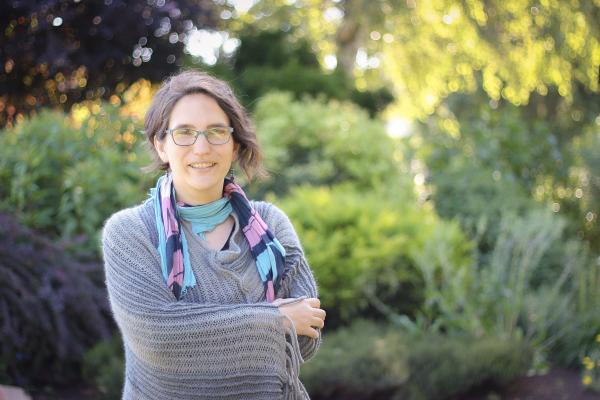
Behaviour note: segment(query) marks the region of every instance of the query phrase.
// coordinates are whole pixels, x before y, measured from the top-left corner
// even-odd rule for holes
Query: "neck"
[[[180,190],[175,180],[173,183],[175,191],[177,201],[182,202],[188,205],[193,206],[198,206],[208,204],[218,200],[223,197],[223,188],[221,187],[210,191],[194,192],[188,192],[184,190]]]

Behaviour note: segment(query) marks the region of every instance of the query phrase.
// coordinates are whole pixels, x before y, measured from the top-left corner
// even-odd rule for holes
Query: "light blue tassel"
[[[265,251],[258,255],[256,262],[261,280],[266,283],[269,271],[271,271],[273,276],[273,281],[277,280],[278,274],[276,264],[275,255],[272,247],[275,247],[285,258],[285,250],[279,241],[275,237],[272,242],[268,244]]]
[[[167,272],[166,249],[166,242],[163,223],[162,219],[161,210],[160,199],[158,195],[161,182],[164,177],[165,176],[161,176],[158,180],[156,187],[151,189],[150,192],[154,204],[155,218],[158,234],[158,244],[157,249],[159,253],[161,261],[161,269],[164,280],[167,282],[168,276]]]
[[[192,270],[190,260],[187,241],[184,231],[182,229],[181,234],[182,248],[183,254],[184,274],[183,289],[182,287],[181,297],[185,293],[188,287],[195,287],[196,283],[196,280]]]

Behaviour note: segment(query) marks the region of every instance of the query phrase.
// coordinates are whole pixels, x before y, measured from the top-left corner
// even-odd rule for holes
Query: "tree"
[[[306,95],[315,96],[323,96],[329,99],[348,100],[367,110],[372,118],[394,100],[391,91],[385,87],[374,90],[357,90],[353,80],[340,70],[332,71],[324,70],[318,60],[317,55],[310,42],[302,37],[296,37],[294,30],[285,31],[279,30],[261,30],[250,25],[236,33],[239,46],[229,54],[222,52],[213,66],[202,65],[201,68],[230,82],[245,106],[252,111],[257,100],[271,91],[283,91],[293,93],[298,100]],[[201,61],[197,58],[189,57],[186,67],[197,68]]]
[[[213,3],[207,0],[199,2],[191,0],[112,0],[74,1],[60,0],[30,1],[9,1],[0,3],[0,126],[13,123],[17,115],[25,114],[49,105],[67,107],[82,100],[94,98],[109,99],[111,95],[121,93],[131,83],[143,77],[152,81],[158,81],[176,70],[180,62],[187,33],[196,26],[203,27],[216,25]]]
[[[280,0],[261,0],[245,19],[256,24],[284,29],[288,25],[311,39],[323,62],[327,56],[337,54],[338,67],[354,72],[358,87],[364,88],[387,79],[393,88],[396,102],[389,111],[420,120],[424,124],[415,130],[411,139],[419,149],[420,161],[425,161],[424,175],[432,176],[433,192],[451,173],[463,178],[463,172],[477,176],[476,180],[460,180],[467,186],[488,174],[489,189],[498,190],[500,183],[492,180],[492,176],[501,176],[514,182],[524,194],[537,200],[554,202],[553,207],[569,214],[579,234],[592,241],[598,240],[597,215],[592,205],[597,202],[591,179],[595,157],[592,151],[585,156],[577,142],[587,132],[597,132],[600,109],[600,2],[563,2],[556,0],[490,0],[433,0],[424,2],[380,0],[369,2],[358,0],[298,0],[291,2]],[[453,200],[462,210],[465,205],[459,197]],[[380,62],[363,64],[374,56]],[[274,13],[268,12],[275,4],[281,7]],[[362,66],[352,60],[363,57]],[[566,205],[569,196],[575,205]],[[595,143],[588,137],[584,143]]]
[[[566,3],[556,0],[531,1],[527,0],[490,1],[476,0],[433,0],[424,2],[380,0],[375,1],[351,0],[261,0],[244,19],[264,26],[285,28],[290,25],[311,39],[321,54],[321,60],[337,53],[338,65],[350,73],[354,72],[359,81],[372,77],[381,78],[381,73],[394,84],[396,97],[404,113],[419,116],[430,115],[449,94],[457,92],[472,92],[481,87],[493,101],[504,99],[516,105],[527,105],[532,95],[545,96],[554,92],[571,104],[575,93],[582,92],[597,99],[599,87],[600,53],[600,7],[597,2]],[[358,68],[354,61],[359,50],[367,57],[376,57],[380,61],[372,66]]]

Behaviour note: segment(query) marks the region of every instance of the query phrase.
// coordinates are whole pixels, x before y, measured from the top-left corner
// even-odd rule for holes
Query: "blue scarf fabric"
[[[191,206],[185,205],[183,206],[177,205],[177,211],[179,216],[184,220],[191,222],[192,226],[192,231],[202,239],[206,239],[204,233],[212,231],[217,226],[224,222],[228,217],[232,213],[233,209],[228,198],[224,197],[223,198],[207,204],[196,206]]]

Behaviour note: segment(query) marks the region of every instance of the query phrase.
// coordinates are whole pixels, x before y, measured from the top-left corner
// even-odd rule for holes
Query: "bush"
[[[513,337],[519,328],[525,329],[532,333],[534,326],[525,314],[531,304],[529,294],[537,288],[532,286],[532,279],[536,272],[544,266],[541,262],[544,255],[561,236],[564,224],[549,212],[534,212],[523,218],[508,215],[503,218],[498,229],[498,238],[487,259],[479,259],[479,264],[474,268],[461,274],[454,274],[436,270],[435,266],[440,264],[433,261],[440,256],[431,251],[424,252],[424,257],[418,259],[418,265],[426,279],[426,296],[425,309],[436,307],[431,312],[445,330],[449,329],[460,332],[470,332],[477,335],[493,333]],[[545,304],[538,304],[536,314],[545,316],[544,311],[554,309],[556,315],[559,300],[558,293],[553,296],[547,296]],[[551,284],[555,283],[557,277],[553,277]],[[437,309],[440,313],[435,316]]]
[[[594,259],[587,247],[580,242],[570,241],[567,245],[564,260],[572,274],[567,286],[571,295],[565,300],[569,302],[568,320],[563,322],[560,330],[562,334],[558,336],[556,341],[552,343],[550,347],[553,360],[566,367],[576,367],[584,356],[592,352],[592,345],[597,334],[600,330],[600,316],[597,311],[600,307],[600,259]]]
[[[253,103],[271,92],[287,92],[292,94],[297,101],[310,96],[316,97],[320,96],[329,100],[348,101],[368,112],[370,117],[374,117],[394,100],[393,95],[386,87],[371,91],[361,91],[351,88],[350,82],[341,71],[325,72],[318,68],[308,68],[295,62],[290,62],[280,67],[251,66],[242,71],[239,78],[233,81],[243,94],[242,98],[246,98]]]
[[[583,370],[582,377],[582,381],[585,386],[590,388],[596,392],[600,392],[600,332],[595,337],[594,343],[591,348],[582,358]]]
[[[570,368],[575,368],[579,367],[583,358],[594,351],[594,346],[599,346],[593,342],[600,331],[600,316],[596,310],[595,312],[578,314],[574,315],[563,328],[564,334],[560,336],[551,348],[551,359],[554,363]]]
[[[525,191],[514,181],[493,170],[473,164],[469,161],[453,160],[450,164],[430,178],[430,182],[433,186],[433,200],[436,210],[443,219],[457,219],[469,235],[477,240],[481,253],[488,253],[494,245],[499,233],[498,227],[503,216],[506,212],[521,215],[534,206],[533,202]]]
[[[118,109],[108,106],[95,110],[95,115],[83,107],[78,110],[79,118],[71,118],[61,113],[45,111],[19,124],[13,129],[0,132],[0,208],[11,213],[15,213],[23,223],[40,231],[52,238],[57,238],[73,243],[73,251],[98,254],[98,233],[102,223],[110,214],[117,210],[141,201],[149,184],[144,178],[138,166],[148,158],[138,148],[140,137],[135,122],[118,116]]]
[[[0,376],[4,383],[20,385],[69,383],[80,378],[80,366],[83,352],[98,340],[109,336],[113,325],[103,281],[102,267],[98,263],[82,264],[66,254],[63,250],[38,234],[19,225],[14,218],[0,213],[0,311],[0,328],[2,332],[2,344],[0,348]]]
[[[398,185],[400,168],[394,157],[395,143],[386,133],[382,122],[369,118],[367,113],[351,103],[328,102],[321,98],[306,98],[300,101],[296,100],[288,93],[269,93],[256,104],[255,115],[259,138],[264,150],[267,169],[272,172],[272,177],[261,186],[254,190],[260,193],[271,192],[280,195],[287,193],[290,188],[303,184],[316,185],[329,185],[348,182],[363,190],[371,189],[387,185]]]
[[[467,275],[446,275],[435,269],[422,275],[434,277],[425,282],[424,314],[443,329],[484,335],[492,332],[506,336],[524,336],[536,350],[536,368],[548,368],[548,358],[573,367],[579,362],[586,340],[598,330],[590,315],[600,308],[600,270],[582,238],[589,241],[590,248],[595,249],[598,235],[594,203],[600,182],[593,173],[599,164],[597,125],[588,125],[582,130],[569,131],[527,115],[521,109],[501,103],[496,110],[472,96],[455,95],[409,140],[415,146],[414,150],[425,163],[435,208],[443,218],[456,219],[477,244],[476,263]],[[540,211],[545,207],[540,203],[552,201],[559,214]],[[427,259],[418,265],[421,270],[431,270],[431,263]],[[574,131],[579,136],[570,141]]]
[[[346,87],[346,81],[344,76],[338,73],[325,73],[318,68],[308,68],[293,61],[279,67],[252,66],[245,69],[241,74],[237,84],[242,87],[242,91],[248,98],[255,101],[275,91],[292,93],[297,100],[307,95],[314,96],[322,95],[329,99],[339,99],[348,98],[350,92]]]
[[[417,125],[420,129],[410,140],[419,145],[415,150],[419,153],[435,183],[444,183],[445,170],[455,169],[457,163],[469,164],[473,171],[484,170],[491,183],[500,186],[501,191],[509,183],[507,193],[499,193],[509,198],[507,206],[511,204],[514,186],[518,187],[532,200],[557,203],[560,207],[560,214],[568,218],[570,232],[588,240],[594,249],[600,245],[600,228],[597,211],[600,205],[600,178],[596,172],[600,167],[600,127],[594,119],[598,113],[595,106],[589,107],[593,102],[583,101],[588,107],[578,107],[584,117],[574,119],[569,116],[576,107],[572,104],[567,107],[558,106],[554,113],[548,110],[558,105],[547,102],[552,96],[532,97],[527,107],[517,107],[505,101],[492,102],[480,93],[455,93],[447,98],[444,106],[439,107],[435,115],[431,116],[425,125]],[[463,187],[466,191],[457,191],[454,197],[442,196],[436,197],[436,205],[443,203],[454,203],[460,206],[464,198],[461,193],[469,193],[469,188]],[[495,182],[490,181],[491,173],[495,173]],[[463,171],[468,175],[468,166]],[[469,203],[464,210],[469,212]],[[496,203],[490,206],[495,209]]]
[[[433,335],[427,335],[409,344],[408,363],[411,373],[404,388],[397,394],[396,399],[430,400],[447,398],[467,391],[483,384],[501,386],[527,371],[532,362],[532,351],[526,343],[518,340],[512,340],[500,339],[495,337],[475,338],[469,337],[457,338]]]
[[[301,367],[301,378],[307,389],[313,399],[340,399],[344,398],[361,399],[392,394],[408,379],[409,371],[406,359],[407,345],[398,334],[390,334],[391,330],[389,326],[358,320],[349,327],[340,329],[332,333],[326,333],[318,353],[307,363]]]
[[[561,204],[561,213],[569,217],[578,233],[582,233],[590,243],[592,248],[600,249],[600,224],[598,223],[600,206],[600,177],[597,172],[600,168],[600,126],[596,123],[584,129],[581,136],[575,139],[571,145],[571,151],[574,155],[575,161],[569,170],[569,181],[566,188],[558,186],[551,195],[552,199]]]
[[[389,187],[378,192],[363,192],[349,185],[330,188],[323,187],[317,188],[304,187],[293,190],[289,196],[274,201],[284,209],[297,230],[319,286],[322,303],[328,311],[328,328],[349,322],[360,314],[365,316],[377,311],[377,315],[406,314],[413,315],[421,303],[422,291],[422,278],[416,266],[416,260],[427,247],[437,246],[442,257],[458,269],[471,265],[470,244],[455,224],[440,221],[430,210],[420,209],[413,205],[412,195],[398,187]],[[437,230],[444,230],[445,235],[439,235]]]
[[[320,349],[313,359],[302,366],[301,377],[312,399],[345,399],[392,398],[414,400],[444,399],[467,391],[482,384],[504,385],[527,370],[531,362],[532,351],[524,342],[517,340],[503,340],[495,337],[475,338],[469,336],[455,337],[428,334],[408,335],[390,325],[383,325],[365,321],[357,321],[350,326],[325,335]]]
[[[102,398],[107,399],[118,399],[121,395],[124,383],[124,376],[125,370],[122,341],[120,335],[115,335],[109,340],[105,340],[98,343],[85,353],[83,363],[83,375],[86,380],[97,388],[102,394]]]
[[[417,316],[417,322],[425,320],[428,324],[419,324],[430,330],[483,337],[492,335],[508,339],[524,338],[535,351],[535,369],[543,370],[548,367],[547,360],[555,354],[554,358],[571,365],[580,357],[581,349],[574,346],[575,342],[582,343],[595,333],[598,328],[590,318],[600,305],[600,265],[596,265],[582,242],[564,236],[565,221],[550,211],[539,210],[530,212],[524,217],[505,215],[498,228],[498,238],[487,258],[476,256],[477,264],[467,268],[457,268],[449,261],[443,262],[443,253],[439,254],[432,248],[425,248],[421,257],[416,258],[418,268],[424,278],[424,303]],[[561,267],[557,270],[551,268],[548,272],[547,255],[555,248],[561,249],[553,263]]]

